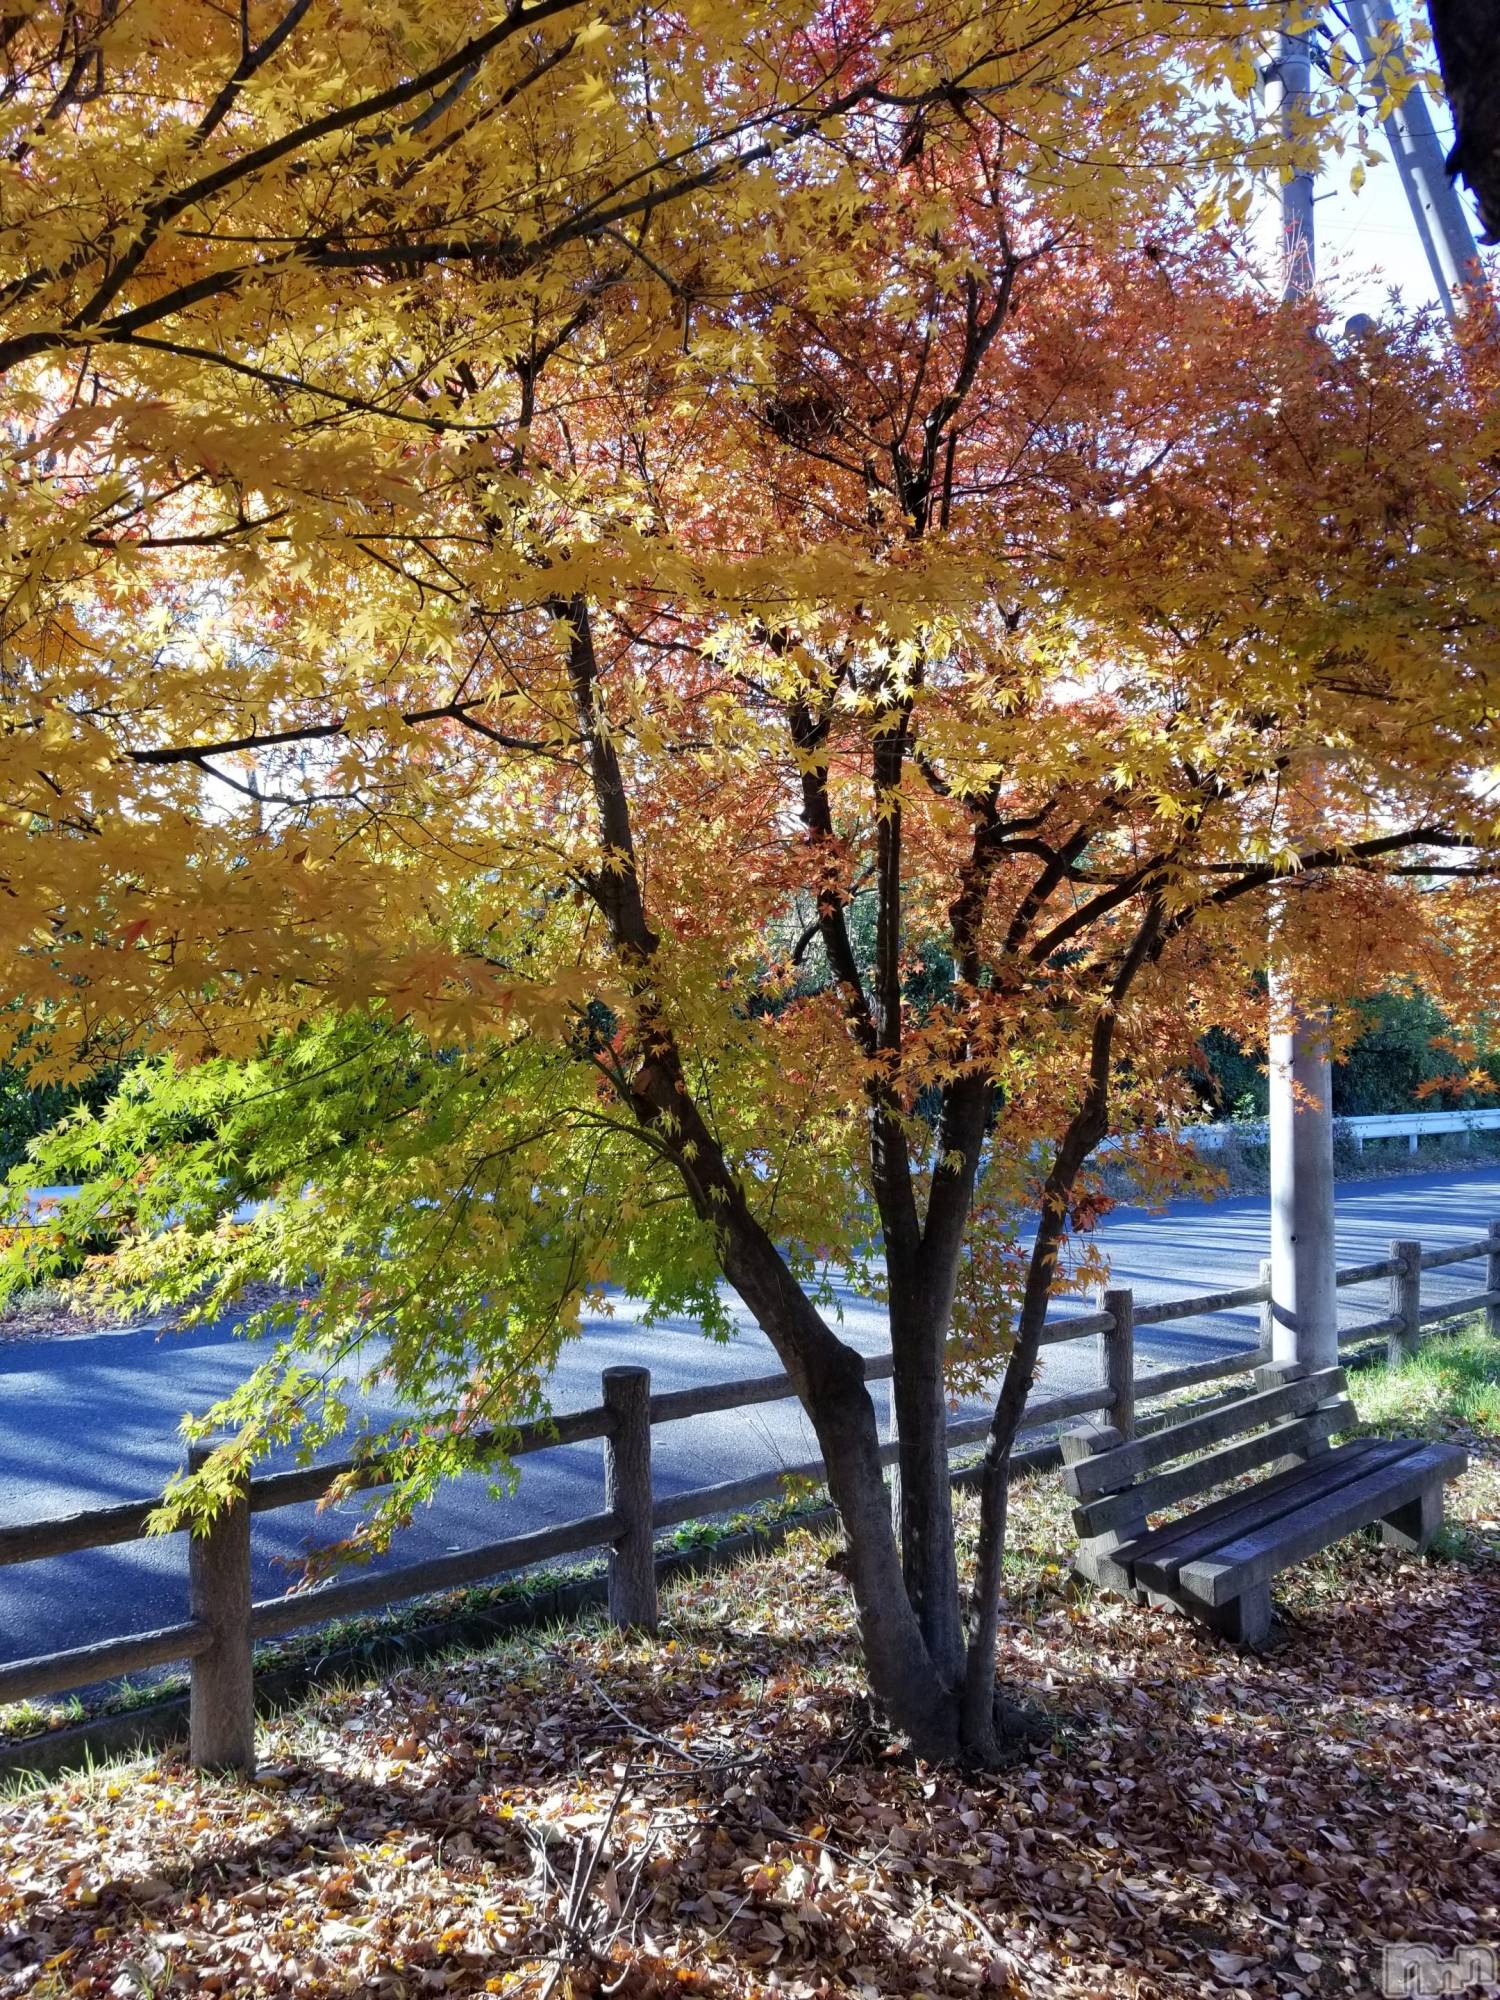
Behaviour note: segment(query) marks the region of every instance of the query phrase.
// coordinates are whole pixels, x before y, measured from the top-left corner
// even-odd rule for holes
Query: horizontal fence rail
[[[0,1702],[53,1694],[171,1662],[190,1663],[190,1745],[196,1764],[253,1767],[253,1643],[304,1627],[479,1583],[564,1556],[597,1549],[607,1552],[609,1613],[621,1625],[654,1628],[657,1614],[653,1538],[659,1531],[777,1498],[790,1480],[821,1481],[826,1471],[821,1458],[659,1498],[651,1490],[651,1436],[656,1426],[793,1398],[792,1378],[784,1372],[653,1394],[646,1368],[605,1369],[601,1404],[471,1439],[476,1466],[501,1449],[510,1457],[597,1439],[604,1443],[606,1508],[587,1516],[375,1574],[347,1577],[255,1603],[250,1590],[250,1516],[323,1499],[337,1481],[350,1491],[375,1490],[399,1477],[399,1457],[391,1452],[256,1476],[246,1482],[241,1498],[188,1543],[191,1616],[183,1622],[0,1665]],[[1138,1405],[1251,1373],[1273,1358],[1269,1263],[1256,1284],[1139,1307],[1128,1287],[1105,1290],[1096,1310],[1047,1322],[1043,1345],[1093,1338],[1098,1352],[1098,1384],[1027,1403],[1020,1430],[1047,1430],[1078,1416],[1105,1413],[1126,1437],[1137,1431]],[[1386,1259],[1338,1271],[1339,1287],[1388,1281],[1388,1311],[1339,1333],[1341,1350],[1382,1343],[1393,1362],[1415,1353],[1425,1328],[1483,1309],[1490,1332],[1500,1333],[1500,1227],[1498,1220],[1484,1238],[1437,1250],[1399,1239]],[[126,1543],[143,1538],[159,1500],[144,1498],[0,1528],[0,1566]],[[1137,1375],[1134,1351],[1136,1330],[1260,1304],[1260,1342],[1231,1355]],[[1485,1288],[1447,1303],[1421,1303],[1422,1271],[1483,1259]],[[987,1414],[955,1419],[946,1432],[952,1450],[983,1441],[992,1420]],[[864,1358],[866,1382],[890,1380],[894,1362],[889,1354]],[[893,1437],[881,1449],[882,1464],[896,1465],[900,1448]],[[189,1463],[199,1463],[209,1448],[197,1446]]]

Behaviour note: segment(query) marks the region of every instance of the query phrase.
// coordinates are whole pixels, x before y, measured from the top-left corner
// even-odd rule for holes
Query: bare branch
[[[147,766],[169,766],[179,764],[200,764],[207,758],[281,746],[293,743],[336,738],[348,733],[344,718],[325,723],[309,724],[278,731],[251,732],[238,737],[202,744],[129,750],[124,753],[130,761]],[[550,757],[559,756],[559,746],[510,735],[481,722],[475,713],[492,704],[482,697],[426,709],[401,712],[395,719],[410,727],[441,720],[453,720],[475,730],[504,748]]]

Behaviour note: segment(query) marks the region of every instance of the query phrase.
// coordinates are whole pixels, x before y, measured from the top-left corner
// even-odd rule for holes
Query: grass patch
[[[8,1704],[0,1709],[0,1741],[10,1737],[23,1738],[62,1728],[83,1720],[87,1712],[81,1699],[74,1694],[53,1700],[28,1699]]]
[[[1478,1315],[1449,1332],[1429,1337],[1416,1355],[1394,1367],[1383,1363],[1351,1374],[1350,1388],[1363,1428],[1390,1433],[1445,1437],[1457,1435],[1500,1441],[1500,1339],[1487,1333]]]

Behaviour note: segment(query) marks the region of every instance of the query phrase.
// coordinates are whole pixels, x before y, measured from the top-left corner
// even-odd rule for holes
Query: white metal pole
[[[1465,310],[1466,295],[1485,286],[1478,249],[1457,189],[1446,170],[1444,155],[1421,85],[1412,83],[1401,103],[1382,124],[1440,300],[1450,321]],[[1390,18],[1386,11],[1378,15],[1370,0],[1347,0],[1347,16],[1365,63],[1371,62]],[[1388,52],[1400,62],[1405,62],[1404,44],[1397,35]]]
[[[1297,1007],[1283,972],[1272,964],[1272,1016],[1289,1024],[1270,1036],[1271,1313],[1273,1361],[1319,1369],[1337,1362],[1337,1294],[1335,1279],[1331,1070],[1326,1015],[1307,1017]],[[1315,279],[1314,190],[1311,170],[1298,169],[1282,185],[1284,295],[1292,303],[1311,295]],[[1283,32],[1273,79],[1279,94],[1278,112],[1284,137],[1294,140],[1306,117],[1312,79],[1306,36]]]

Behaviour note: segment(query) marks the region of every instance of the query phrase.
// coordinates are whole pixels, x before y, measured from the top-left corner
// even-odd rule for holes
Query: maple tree
[[[17,1240],[12,1271],[36,1270],[103,1227],[125,1232],[103,1282],[212,1309],[252,1278],[313,1279],[270,1359],[214,1414],[239,1436],[173,1504],[191,1514],[288,1437],[312,1450],[345,1427],[362,1368],[399,1387],[403,1476],[354,1540],[366,1544],[544,1400],[556,1351],[608,1284],[723,1332],[726,1277],[777,1348],[816,1431],[842,1518],[872,1687],[924,1751],[991,1756],[1007,1467],[1050,1296],[1098,1268],[1074,1247],[1102,1200],[1087,1160],[1112,1126],[1156,1186],[1185,1171],[1170,1130],[1190,1099],[1182,1067],[1206,1027],[1250,1031],[1268,924],[1304,998],[1336,1004],[1417,975],[1468,1019],[1495,1000],[1489,863],[1495,611],[1493,353],[1445,357],[1418,323],[1342,344],[1247,283],[1233,223],[1275,138],[1232,123],[1275,11],[1094,4],[600,16],[570,7],[317,15],[309,0],[262,24],[175,5],[21,18],[10,38],[7,503],[5,920],[37,1068],[66,1077],[100,1045],[143,1052],[113,1103],[37,1146],[26,1176],[87,1183],[50,1229]],[[943,1435],[948,1396],[1002,1368],[970,1587],[960,1590]],[[888,1301],[903,1513],[893,1533],[861,1360],[836,1329],[837,1271]],[[1186,154],[1219,165],[1196,217],[1166,198]]]

